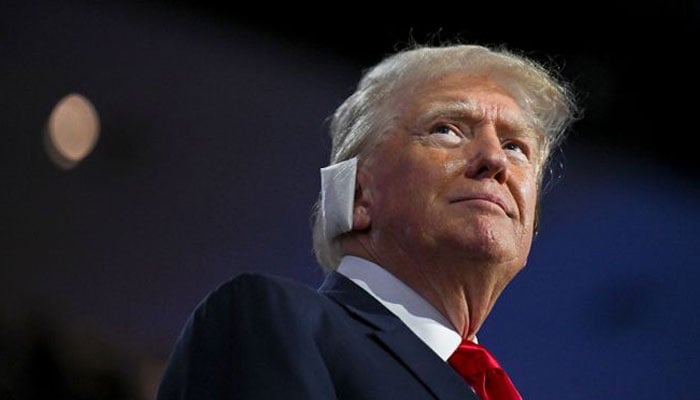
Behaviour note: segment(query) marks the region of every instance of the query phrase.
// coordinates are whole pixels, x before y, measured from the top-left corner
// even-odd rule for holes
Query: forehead
[[[441,111],[448,113],[462,113],[473,118],[480,119],[491,117],[497,118],[499,122],[511,125],[530,125],[527,117],[515,99],[509,92],[505,85],[488,76],[456,72],[440,76],[424,81],[413,89],[413,96],[400,96],[404,111],[410,112],[414,117]]]

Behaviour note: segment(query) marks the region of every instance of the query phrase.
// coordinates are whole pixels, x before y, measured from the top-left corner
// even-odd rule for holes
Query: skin
[[[540,136],[529,127],[527,116],[504,88],[491,78],[460,73],[451,73],[432,80],[399,95],[389,108],[395,112],[394,124],[384,133],[380,142],[363,161],[358,169],[352,232],[341,241],[345,253],[365,258],[385,268],[415,290],[447,318],[464,338],[473,339],[503,289],[526,264],[532,241],[541,161]]]

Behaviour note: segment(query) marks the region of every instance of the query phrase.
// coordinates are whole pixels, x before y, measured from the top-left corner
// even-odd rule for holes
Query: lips
[[[450,203],[455,203],[473,201],[484,201],[492,203],[496,205],[504,211],[504,213],[510,217],[514,217],[514,212],[501,197],[487,193],[481,193],[477,194],[461,195],[450,201]]]

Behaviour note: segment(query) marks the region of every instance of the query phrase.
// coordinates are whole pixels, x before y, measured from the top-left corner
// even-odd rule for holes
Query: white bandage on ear
[[[327,240],[332,239],[341,234],[352,230],[355,187],[357,168],[357,157],[322,168],[321,169],[321,197],[320,210],[324,223],[324,234]]]

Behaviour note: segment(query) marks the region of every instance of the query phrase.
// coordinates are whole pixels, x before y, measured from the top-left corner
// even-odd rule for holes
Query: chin
[[[473,260],[478,260],[486,262],[502,263],[521,258],[522,254],[522,246],[518,239],[522,236],[516,234],[510,229],[499,229],[492,226],[476,225],[470,229],[463,231],[442,242],[462,253],[462,257]]]

